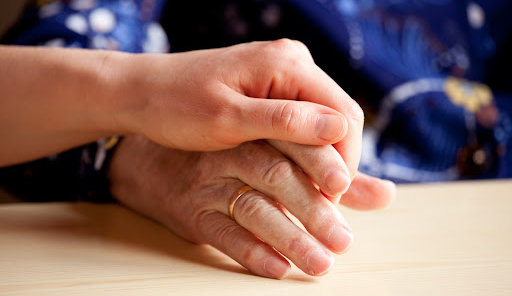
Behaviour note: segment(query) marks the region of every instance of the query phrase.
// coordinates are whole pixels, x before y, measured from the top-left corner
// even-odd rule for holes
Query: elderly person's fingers
[[[233,220],[229,219],[229,207],[230,199],[224,198],[225,205],[221,211],[205,211],[199,218],[199,225],[205,241],[225,253],[250,270],[258,274],[280,278],[287,272],[283,260],[270,251],[271,246],[292,261],[298,267],[310,275],[321,275],[328,271],[334,261],[332,254],[313,238],[292,222],[283,212],[276,201],[253,189],[244,192],[233,204]],[[228,185],[236,194],[236,187]],[[238,187],[245,185],[238,181]],[[218,212],[224,212],[223,216]]]
[[[165,148],[140,137],[127,136],[117,149],[110,166],[109,173],[112,194],[123,204],[160,222],[179,235],[193,242],[211,244],[259,275],[280,278],[286,274],[288,268],[282,256],[287,257],[308,274],[317,275],[325,273],[332,264],[333,257],[328,251],[339,252],[345,251],[352,241],[351,231],[336,207],[317,190],[303,171],[277,150],[264,141],[245,143],[234,149],[207,153],[189,152]],[[286,215],[287,210],[305,226],[309,234],[290,221]],[[247,183],[253,190],[239,192]]]
[[[246,229],[227,216],[217,211],[206,211],[200,217],[199,228],[203,235],[206,242],[232,258],[253,273],[267,277],[274,278],[282,278],[286,276],[290,270],[290,263],[270,246],[259,239]]]
[[[282,211],[276,201],[255,190],[251,190],[241,196],[234,206],[233,217],[235,221],[258,237],[272,246],[278,251],[283,254],[305,272],[311,275],[321,275],[327,272],[334,262],[332,254],[308,234],[301,229],[290,220]]]
[[[275,140],[267,140],[270,144],[284,154],[299,166],[312,180],[326,196],[329,199],[335,204],[339,202],[348,207],[360,210],[366,210],[379,209],[388,206],[393,200],[396,194],[395,186],[392,182],[369,176],[365,174],[358,172],[352,182],[348,178],[346,166],[343,159],[331,145],[323,146],[311,146]]]
[[[336,151],[332,145],[316,146],[303,145],[289,142],[274,140],[267,140],[270,144],[297,164],[313,181],[320,189],[333,203],[337,204],[344,193],[348,190],[351,183],[350,173],[341,155]]]
[[[237,178],[281,204],[304,225],[308,232],[332,251],[339,253],[347,249],[353,240],[351,230],[337,208],[316,189],[301,169],[264,141],[241,145],[237,151],[237,157],[230,160],[233,164],[230,168],[230,175]]]
[[[396,187],[393,182],[372,177],[358,172],[349,189],[342,197],[340,201],[341,204],[348,207],[359,210],[371,210],[384,208],[390,205],[396,195]]]

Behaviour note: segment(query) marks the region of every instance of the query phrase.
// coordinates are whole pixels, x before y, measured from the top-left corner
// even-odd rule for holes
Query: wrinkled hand
[[[121,60],[122,67],[112,75],[123,92],[114,94],[126,104],[132,106],[130,112],[121,112],[114,114],[127,132],[142,135],[162,145],[183,150],[208,151],[232,148],[243,142],[258,139],[275,139],[310,145],[323,145],[337,143],[335,146],[347,164],[349,178],[355,177],[360,155],[363,114],[359,106],[330,78],[315,64],[306,46],[297,41],[284,39],[271,42],[255,42],[224,48],[163,55],[126,55],[130,58]]]
[[[111,190],[118,200],[135,210],[160,222],[182,237],[193,242],[210,244],[226,254],[254,273],[266,277],[283,278],[291,267],[283,255],[305,272],[312,275],[325,274],[333,263],[333,253],[340,253],[347,249],[352,240],[351,230],[334,204],[329,201],[313,184],[328,189],[328,172],[339,165],[333,155],[339,155],[331,145],[316,147],[274,141],[272,146],[265,141],[247,142],[233,149],[215,152],[187,152],[162,147],[141,137],[126,137],[118,148],[110,166]],[[370,209],[386,206],[394,196],[394,184],[358,173],[340,203],[353,208]],[[246,193],[236,203],[234,209],[234,220],[228,216],[228,205],[233,194],[246,183],[255,189]],[[309,234],[302,230],[286,217],[288,211],[302,223]]]

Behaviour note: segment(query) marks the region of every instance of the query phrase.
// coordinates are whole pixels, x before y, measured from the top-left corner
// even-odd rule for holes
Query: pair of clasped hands
[[[361,152],[363,113],[359,106],[315,64],[306,46],[296,41],[283,39],[270,42],[256,42],[224,48],[172,54],[131,54],[115,52],[83,50],[0,47],[0,63],[9,75],[0,76],[0,88],[6,92],[0,100],[0,130],[4,143],[0,149],[0,165],[9,165],[35,159],[114,134],[126,135],[115,151],[108,169],[111,193],[123,204],[160,222],[177,234],[192,242],[209,244],[223,252],[257,275],[281,279],[291,270],[289,260],[306,273],[312,275],[324,275],[334,263],[333,253],[344,252],[353,240],[352,230],[337,209],[337,203],[353,208],[365,210],[386,207],[394,197],[394,184],[356,172]],[[301,229],[288,218],[290,214],[297,218],[307,231]],[[253,189],[238,194],[246,185]]]
[[[288,259],[309,275],[324,275],[334,263],[333,253],[343,253],[353,241],[352,231],[335,204],[363,210],[382,208],[390,203],[395,193],[394,184],[356,172],[361,152],[363,113],[358,104],[315,64],[306,46],[299,42],[284,39],[278,41],[249,43],[226,48],[171,55],[176,61],[167,64],[158,56],[141,57],[137,75],[144,73],[165,73],[167,69],[173,69],[171,77],[148,74],[146,78],[149,85],[153,103],[144,107],[139,122],[145,122],[148,129],[139,132],[146,137],[126,137],[114,156],[110,171],[113,193],[122,203],[160,222],[182,237],[193,242],[210,244],[226,254],[257,275],[274,278],[284,278],[290,270]],[[247,185],[254,189],[244,193],[234,205],[232,219],[228,213],[228,206],[237,190]],[[308,233],[297,226],[286,216],[290,213],[300,221]]]

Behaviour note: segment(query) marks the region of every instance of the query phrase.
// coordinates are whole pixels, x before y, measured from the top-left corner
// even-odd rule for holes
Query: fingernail
[[[277,258],[273,257],[268,257],[264,262],[264,270],[274,278],[281,279],[287,276],[290,270],[290,265]]]
[[[347,124],[346,119],[342,116],[326,114],[323,114],[319,116],[317,123],[317,130],[318,136],[322,139],[327,141],[331,141],[339,139],[343,137],[345,133],[347,128]]]
[[[341,169],[334,169],[327,174],[326,181],[326,186],[329,192],[327,193],[330,195],[339,197],[347,191],[351,183],[351,180],[348,174],[348,172]]]
[[[322,275],[326,273],[330,269],[334,262],[333,256],[322,249],[315,249],[309,253],[307,259],[307,263],[308,273],[312,275]]]
[[[328,236],[328,242],[331,248],[334,252],[339,253],[346,252],[349,248],[353,241],[353,236],[352,232],[348,226],[335,225]]]

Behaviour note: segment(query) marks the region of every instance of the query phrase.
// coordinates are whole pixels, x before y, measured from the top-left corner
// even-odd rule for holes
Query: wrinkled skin
[[[113,158],[110,169],[111,190],[118,200],[134,210],[154,219],[185,239],[200,244],[209,244],[223,252],[257,275],[274,278],[283,278],[291,267],[283,255],[309,275],[324,275],[333,263],[333,253],[340,253],[346,250],[352,242],[352,231],[334,204],[340,199],[324,194],[317,188],[328,188],[329,178],[328,172],[337,167],[342,159],[332,146],[308,146],[277,141],[258,141],[245,143],[230,150],[214,152],[188,152],[162,147],[141,137],[133,136],[124,139]],[[394,184],[358,173],[341,200],[341,204],[358,209],[375,209],[387,206],[394,198]],[[233,194],[246,183],[255,189],[246,193],[236,202],[234,209],[234,220],[228,216],[228,205]],[[290,213],[302,223],[309,234],[299,228],[287,217],[286,213]]]

